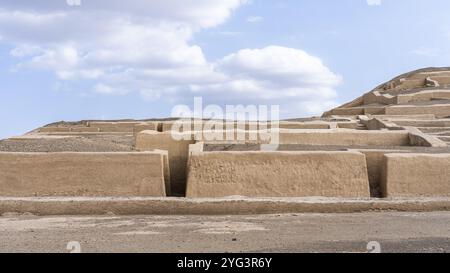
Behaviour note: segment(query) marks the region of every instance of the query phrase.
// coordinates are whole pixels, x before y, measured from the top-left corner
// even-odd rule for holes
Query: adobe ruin
[[[436,209],[450,209],[450,68],[428,68],[407,73],[379,86],[353,101],[325,113],[322,117],[284,121],[264,124],[266,131],[277,134],[277,144],[266,139],[249,137],[251,131],[262,131],[260,124],[246,126],[244,132],[245,138],[234,141],[212,140],[198,136],[206,133],[193,129],[173,133],[174,124],[190,120],[138,120],[59,122],[42,127],[24,135],[0,141],[0,197],[5,198],[0,204],[0,212],[17,209],[11,198],[51,198],[62,197],[85,198],[159,198],[168,202],[175,197],[192,202],[161,206],[157,213],[182,213],[204,199],[210,200],[240,196],[247,199],[272,198],[328,198],[337,204],[346,200],[361,200],[353,209],[363,206],[391,209],[397,207],[401,198],[414,198],[415,202],[429,198],[440,198]],[[120,208],[120,202],[115,200],[117,211],[142,212],[137,204],[130,210]],[[213,213],[218,211],[209,203],[209,209],[195,208],[196,212]],[[224,126],[214,133],[225,134],[230,127]],[[174,139],[173,134],[182,134],[183,140]],[[227,121],[233,129],[238,129],[234,121]],[[267,203],[264,212],[274,212]],[[250,206],[245,211],[260,212]],[[264,148],[269,145],[276,144],[272,150]],[[274,211],[285,211],[285,207]],[[100,207],[99,202],[90,200]]]

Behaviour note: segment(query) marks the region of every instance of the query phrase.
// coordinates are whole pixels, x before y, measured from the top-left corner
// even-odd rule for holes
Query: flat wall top
[[[450,154],[434,154],[416,153],[392,153],[384,155],[389,158],[408,158],[421,157],[440,158],[450,158]]]
[[[119,155],[117,156],[124,155],[165,155],[167,151],[162,151],[156,150],[154,151],[148,151],[142,152],[138,151],[134,152],[47,152],[1,152],[0,150],[0,154],[9,155],[63,155]]]
[[[338,154],[355,154],[362,155],[362,153],[356,150],[349,150],[347,151],[212,151],[206,152],[196,153],[196,156],[199,156],[207,154],[209,155],[214,154],[222,155],[225,154],[240,154],[259,155],[270,154],[270,155],[274,154],[278,154],[283,155],[281,154],[292,155],[297,155],[318,154],[331,154],[329,155]]]

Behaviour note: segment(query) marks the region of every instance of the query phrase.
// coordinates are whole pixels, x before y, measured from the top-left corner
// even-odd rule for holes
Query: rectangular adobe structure
[[[208,152],[204,153],[191,153],[188,168],[187,198],[200,198],[238,196],[259,197],[308,197],[312,196],[331,197],[370,197],[368,175],[365,156],[361,153],[355,152]]]
[[[427,197],[450,196],[450,154],[386,154],[384,157],[384,163],[382,173],[382,178],[381,189],[384,197]]]
[[[52,196],[109,196],[162,197],[166,196],[165,185],[165,178],[164,153],[155,152],[143,153],[74,153],[70,152],[64,153],[2,153],[0,155],[0,196],[15,197]]]

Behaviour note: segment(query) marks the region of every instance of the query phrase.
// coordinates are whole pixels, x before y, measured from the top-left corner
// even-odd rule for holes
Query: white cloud
[[[247,18],[246,21],[250,23],[258,23],[263,21],[264,19],[263,17],[259,16],[251,16]]]
[[[342,82],[342,78],[329,70],[319,58],[312,56],[301,50],[277,46],[271,46],[261,49],[245,49],[225,57],[216,63],[214,71],[223,74],[223,80],[209,84],[192,87],[191,91],[204,96],[218,96],[228,102],[249,102],[257,100],[261,103],[279,104],[286,108],[291,109],[290,113],[313,114],[318,114],[328,109],[330,105],[335,106],[337,94],[334,88]]]
[[[93,87],[94,92],[101,94],[114,95],[124,95],[128,93],[128,90],[120,88],[115,88],[111,86],[102,83],[98,83]]]
[[[92,0],[82,1],[81,6],[68,6],[66,0],[39,1],[39,3],[31,4],[29,0],[2,0],[2,7],[7,10],[18,10],[28,12],[48,13],[69,12],[78,11],[83,12],[104,13],[116,13],[124,15],[130,15],[136,18],[152,18],[156,20],[168,21],[180,23],[185,23],[197,27],[212,27],[222,23],[230,16],[232,11],[248,1],[246,0],[167,0],[163,1],[157,0],[128,0],[125,5],[123,0]]]
[[[230,36],[230,37],[242,35],[242,32],[234,31],[222,31],[218,33],[225,36]]]
[[[226,71],[229,75],[265,79],[274,83],[274,84],[300,86],[306,87],[319,85],[330,86],[334,86],[339,83],[341,79],[330,71],[327,67],[325,67],[320,59],[310,55],[304,51],[290,48],[275,46],[270,46],[262,49],[245,49],[225,57],[219,64],[221,70]]]
[[[177,100],[189,100],[194,96],[203,96],[206,101],[217,103],[229,102],[238,103],[278,103],[292,113],[305,114],[318,114],[326,105],[334,105],[336,94],[335,88],[342,80],[324,65],[320,59],[300,50],[273,46],[260,49],[243,49],[216,62],[208,61],[201,47],[192,42],[195,34],[203,29],[217,26],[227,20],[233,11],[248,0],[171,0],[165,1],[129,0],[125,6],[120,0],[102,0],[82,1],[82,6],[70,7],[63,1],[44,1],[32,6],[28,0],[5,0],[0,9],[0,41],[12,45],[11,56],[17,60],[18,69],[46,69],[54,72],[60,82],[93,82],[91,89],[94,93],[108,95],[124,95],[138,91],[144,99],[152,100],[165,99],[173,102]]]
[[[438,56],[438,49],[434,48],[425,47],[422,47],[415,49],[410,52],[412,54],[424,57],[434,57]]]
[[[382,4],[382,0],[366,0],[367,4],[370,6],[380,6]]]
[[[14,48],[10,51],[10,55],[17,58],[21,58],[33,55],[37,55],[37,54],[41,53],[41,51],[40,47],[36,46],[31,46],[26,44],[22,44]]]

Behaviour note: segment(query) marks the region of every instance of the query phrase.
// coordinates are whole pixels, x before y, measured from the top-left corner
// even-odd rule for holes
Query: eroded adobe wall
[[[0,196],[19,197],[48,196],[128,196],[161,197],[166,196],[164,176],[164,153],[74,153],[0,153]]]
[[[41,133],[64,132],[71,132],[71,128],[69,127],[43,127],[38,129],[38,132]]]
[[[37,132],[42,133],[135,133],[146,130],[158,130],[159,122],[142,122],[138,121],[128,122],[107,122],[93,121],[88,123],[87,121],[85,125],[71,126],[66,125],[58,126],[49,126],[43,127],[38,129]]]
[[[178,132],[199,131],[201,130],[206,131],[216,131],[221,130],[225,131],[230,130],[247,130],[245,131],[264,130],[273,128],[286,129],[312,129],[323,130],[330,129],[330,124],[322,121],[306,122],[280,121],[275,123],[269,122],[250,122],[248,121],[243,124],[239,124],[235,122],[209,121],[198,121],[196,125],[195,123],[190,121],[172,121],[168,122],[162,122],[162,132],[174,131]]]
[[[290,144],[328,146],[410,146],[409,132],[407,130],[387,131],[371,131],[343,129],[319,130],[304,130],[280,129],[279,130],[255,131],[236,131],[231,134],[233,140],[230,142],[237,143],[267,144],[275,141],[279,145]],[[209,144],[220,143],[227,143],[231,141],[208,139],[207,131],[202,140]],[[227,132],[219,132],[211,133],[226,140]]]
[[[193,153],[190,158],[188,168],[187,197],[192,198],[236,196],[261,197],[299,197],[312,196],[335,197],[370,197],[369,186],[365,156],[357,152],[213,152],[207,153]]]
[[[385,154],[382,172],[382,178],[381,189],[384,197],[427,197],[450,196],[450,154]]]
[[[450,90],[426,90],[428,91],[423,91],[415,93],[409,94],[404,94],[397,96],[397,100],[396,104],[404,104],[412,102],[421,102],[435,100],[446,100],[450,99]]]
[[[160,123],[156,122],[142,122],[144,123],[139,123],[134,125],[133,128],[133,133],[135,137],[136,137],[138,133],[145,131],[158,131],[160,128]]]
[[[89,122],[87,127],[93,128],[97,128],[101,132],[133,132],[134,128],[134,126],[140,124],[140,122]]]
[[[407,115],[428,114],[432,114],[436,116],[436,118],[445,118],[450,116],[450,104],[439,104],[435,105],[422,106],[412,105],[399,105],[395,106],[387,107],[385,113],[387,115]]]
[[[318,131],[316,130],[294,131],[295,130],[287,131],[280,131],[280,144],[294,144],[317,145],[331,145],[354,146],[410,146],[409,135],[408,131],[372,131],[344,130],[335,129],[337,130]]]

